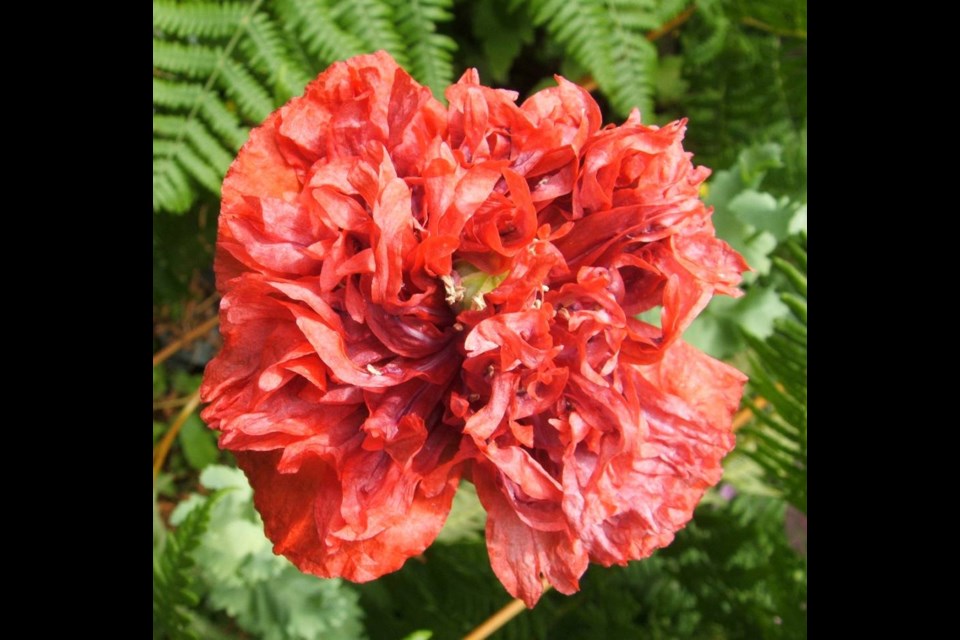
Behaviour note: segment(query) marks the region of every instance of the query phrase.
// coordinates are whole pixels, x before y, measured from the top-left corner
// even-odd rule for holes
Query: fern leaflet
[[[408,68],[409,64],[406,47],[395,27],[394,6],[387,0],[352,0],[348,2],[338,2],[332,9],[333,18],[349,32],[361,40],[366,51],[385,49],[403,68]]]
[[[652,0],[535,0],[526,5],[533,23],[546,29],[550,36],[563,46],[569,56],[589,71],[616,111],[621,115],[626,115],[634,108],[639,108],[646,121],[651,121],[653,102],[653,80],[657,59],[657,49],[646,39],[646,33],[657,28],[678,12],[686,3],[679,0],[660,5]],[[514,2],[513,7],[524,3]]]
[[[398,33],[407,49],[409,62],[408,71],[419,81],[430,87],[436,97],[442,100],[445,88],[453,81],[453,53],[458,45],[449,37],[437,32],[437,24],[449,21],[452,17],[452,0],[391,0]]]
[[[360,39],[343,29],[335,20],[329,3],[325,0],[283,0],[277,3],[277,9],[282,19],[295,33],[309,53],[321,62],[321,68],[337,60],[348,58],[364,52],[364,46]]]
[[[193,589],[193,581],[190,571],[195,564],[192,554],[201,543],[202,537],[209,524],[212,507],[224,493],[218,491],[189,513],[173,534],[167,536],[161,551],[154,556],[153,581],[153,616],[154,638],[197,638],[189,628],[190,620],[182,608],[197,606],[199,598]]]
[[[750,384],[755,393],[767,400],[773,412],[766,411],[752,402],[746,401],[757,419],[742,431],[755,447],[746,453],[765,471],[770,485],[781,492],[785,499],[806,514],[807,414],[806,350],[806,234],[802,233],[785,241],[789,253],[802,256],[797,265],[777,257],[773,261],[773,269],[783,276],[791,291],[781,292],[781,298],[795,317],[775,321],[773,333],[765,342],[745,332],[745,337],[751,348],[750,360],[753,373]]]

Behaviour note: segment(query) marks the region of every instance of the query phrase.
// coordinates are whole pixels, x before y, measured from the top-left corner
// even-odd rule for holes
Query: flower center
[[[445,288],[447,302],[456,313],[466,310],[483,310],[486,306],[484,295],[496,289],[507,276],[509,272],[494,275],[481,270],[469,263],[460,261],[455,264],[451,275],[440,276]]]

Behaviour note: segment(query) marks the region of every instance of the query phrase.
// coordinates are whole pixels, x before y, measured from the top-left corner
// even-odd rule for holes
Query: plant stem
[[[169,399],[154,402],[153,407],[154,411],[177,408],[183,406],[189,402],[191,398],[189,396],[185,397],[176,397]]]
[[[463,640],[483,640],[487,638],[527,608],[525,604],[521,599],[514,599],[469,633]],[[551,585],[544,579],[544,593],[550,589]]]
[[[750,16],[741,18],[741,23],[772,34],[782,37],[788,37],[806,40],[807,35],[805,30],[784,30],[768,24]]]
[[[188,418],[198,406],[200,401],[200,391],[199,388],[190,396],[189,400],[155,449],[154,454],[153,478],[155,482],[159,473],[162,468],[173,441],[181,428]]]
[[[648,33],[645,38],[651,42],[655,41],[686,22],[696,10],[696,5],[691,3],[691,6],[657,29]]]
[[[194,340],[206,334],[219,323],[219,316],[214,316],[200,325],[191,330],[156,353],[153,358],[153,366],[155,367],[170,357],[182,348]]]

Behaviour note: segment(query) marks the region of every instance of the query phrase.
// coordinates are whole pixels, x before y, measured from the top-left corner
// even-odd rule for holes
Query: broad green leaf
[[[326,580],[302,573],[284,558],[273,553],[273,544],[264,536],[262,521],[252,506],[252,491],[242,470],[215,464],[205,468],[199,479],[205,488],[223,490],[223,497],[211,512],[210,524],[195,555],[210,607],[225,612],[248,634],[262,640],[309,640],[315,638],[338,640],[354,640],[363,637],[362,614],[357,605],[357,595],[341,580]],[[178,505],[172,516],[171,521],[182,519],[204,499],[195,495]]]
[[[769,232],[778,241],[785,239],[788,234],[788,227],[797,209],[787,198],[776,199],[772,195],[751,189],[747,189],[736,195],[727,205],[730,211],[742,221],[758,230]]]
[[[211,465],[203,470],[200,476],[200,481],[203,486],[208,489],[215,490],[229,488],[238,490],[238,499],[249,500],[252,495],[252,491],[244,473],[240,469],[223,465]]]
[[[775,291],[769,288],[754,287],[743,298],[715,297],[708,307],[691,325],[684,334],[684,340],[717,358],[728,358],[745,347],[745,342],[740,332],[743,327],[753,334],[763,338],[771,334],[775,320],[786,315],[788,310]]]
[[[205,498],[198,494],[191,494],[176,505],[170,515],[170,523],[174,526],[179,526],[192,511],[204,503]]]
[[[788,231],[791,235],[807,231],[807,208],[806,204],[802,204],[797,210],[795,214],[791,219],[789,224]]]
[[[762,181],[768,170],[783,167],[782,156],[783,151],[782,146],[776,143],[770,142],[747,147],[740,155],[738,159],[738,164],[741,181],[746,186],[756,189]]]
[[[179,441],[185,458],[192,468],[200,470],[216,461],[219,455],[219,451],[216,444],[216,437],[212,430],[207,428],[197,414],[193,413],[187,419],[178,435]]]

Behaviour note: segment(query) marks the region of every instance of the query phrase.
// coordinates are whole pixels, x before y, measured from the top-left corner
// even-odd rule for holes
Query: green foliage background
[[[512,88],[524,96],[552,83],[555,72],[592,88],[608,122],[620,122],[636,106],[647,123],[689,118],[686,148],[714,172],[705,190],[718,234],[741,252],[755,270],[745,279],[742,299],[716,298],[688,332],[686,339],[752,375],[745,404],[755,416],[738,432],[738,448],[727,459],[724,483],[709,495],[671,547],[621,569],[591,566],[574,597],[548,592],[536,609],[520,614],[493,638],[806,638],[806,3],[801,0],[259,0],[229,2],[153,0],[154,351],[216,313],[211,267],[221,178],[250,130],[335,60],[384,48],[437,96],[468,67],[477,67],[485,84]],[[186,418],[154,487],[154,638],[460,638],[510,600],[490,569],[483,542],[484,514],[469,483],[463,485],[439,542],[396,573],[362,586],[305,576],[270,550],[245,479],[194,412]],[[218,345],[214,331],[154,368],[154,445],[164,439]]]

